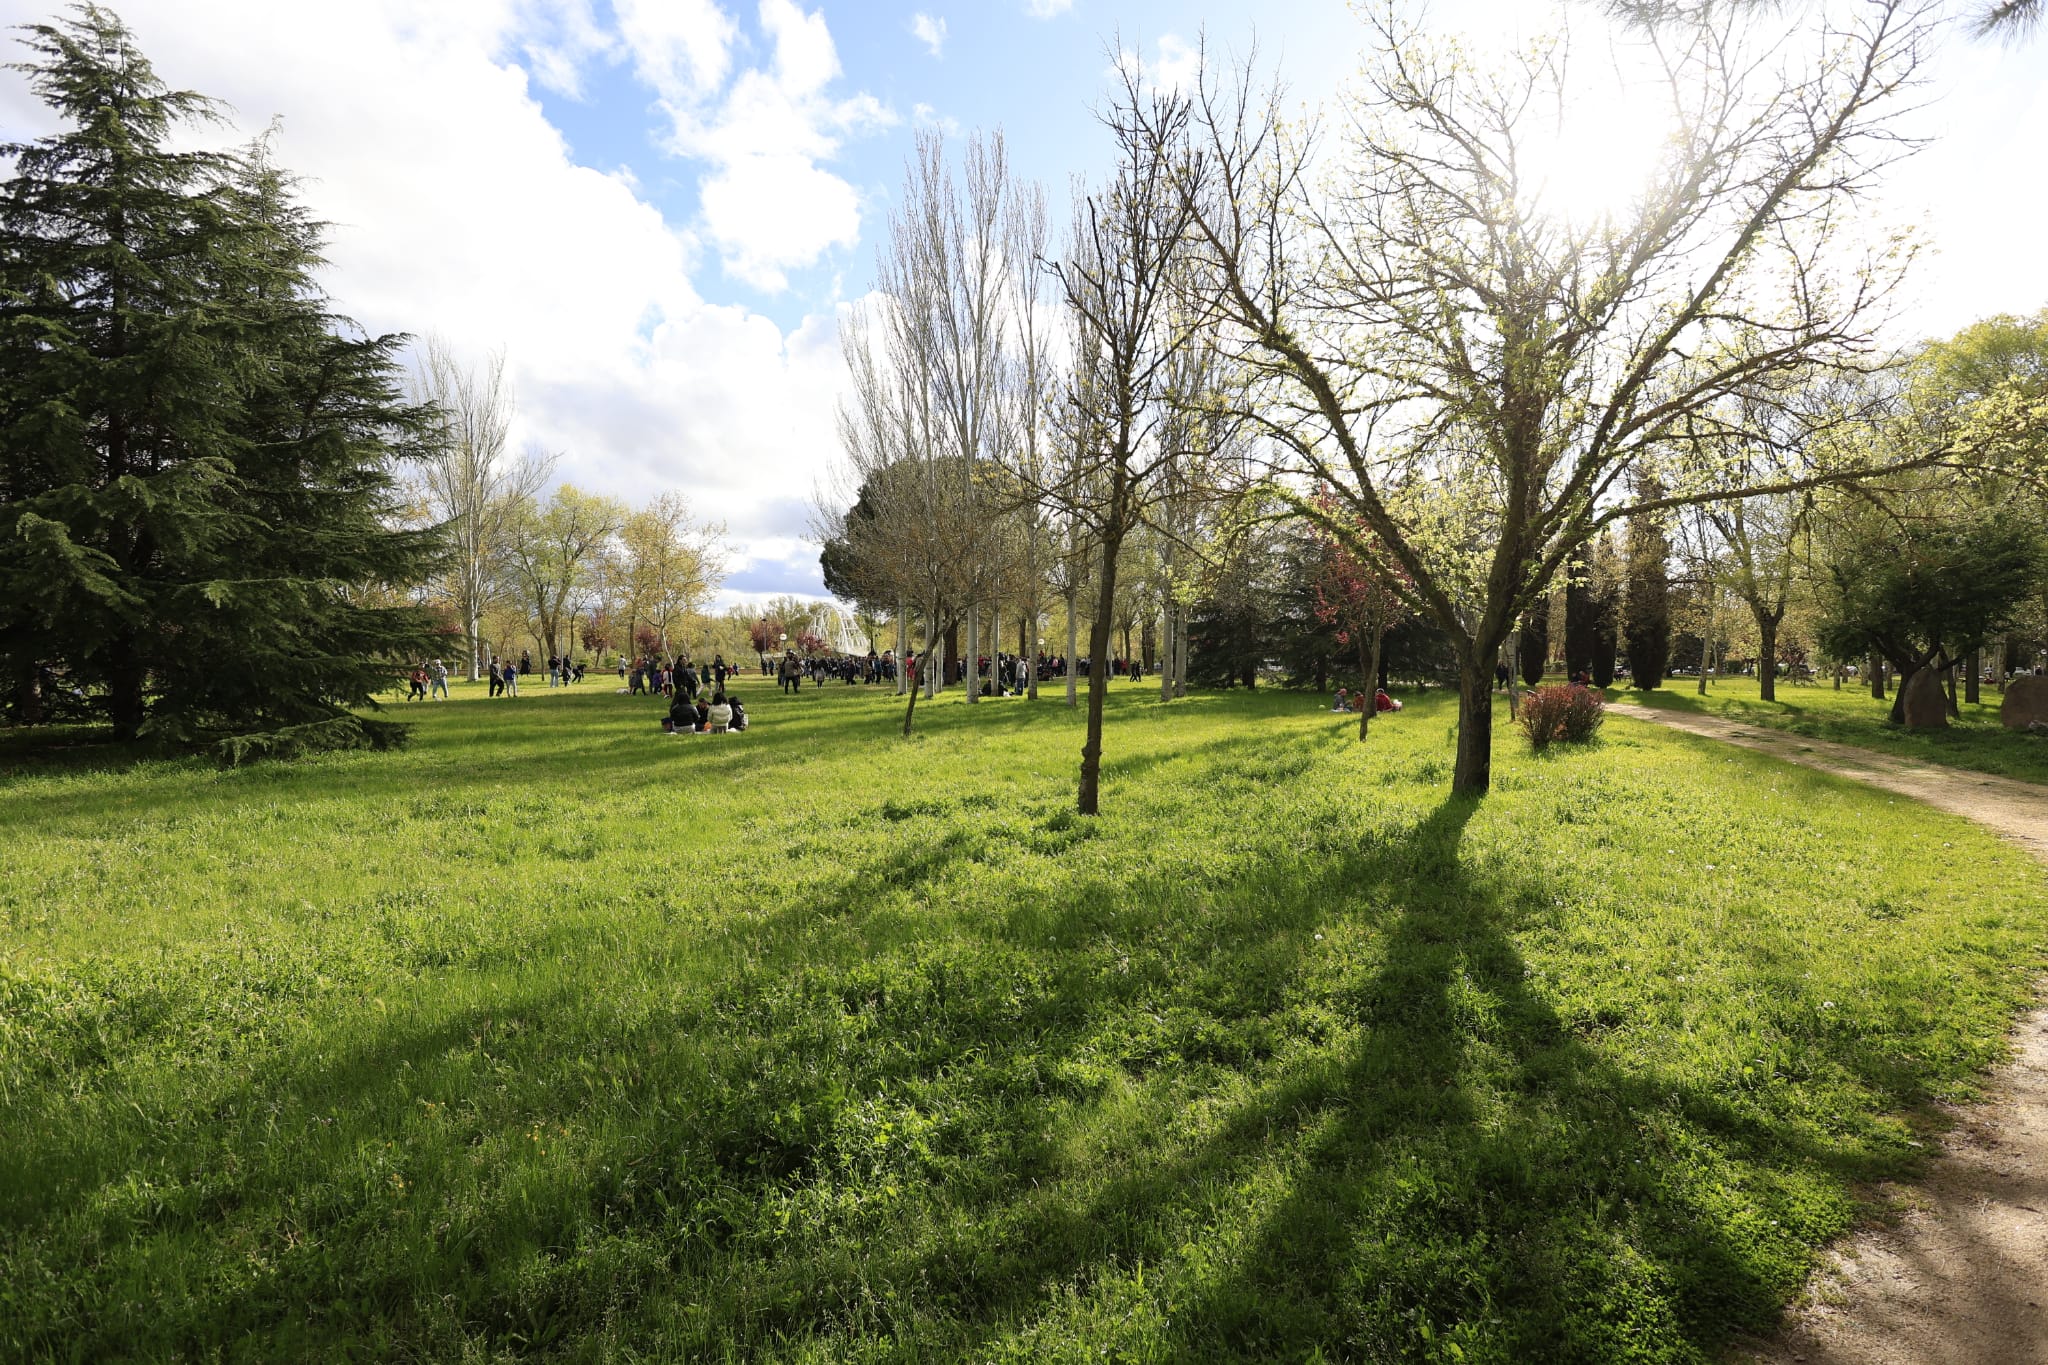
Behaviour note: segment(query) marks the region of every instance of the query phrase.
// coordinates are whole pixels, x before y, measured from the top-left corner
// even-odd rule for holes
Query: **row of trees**
[[[640,507],[564,484],[548,488],[557,457],[540,453],[513,460],[507,447],[515,408],[500,355],[474,371],[459,365],[443,342],[428,342],[415,381],[422,406],[438,415],[437,431],[410,481],[413,520],[445,529],[451,549],[437,572],[422,582],[416,597],[447,620],[466,653],[471,680],[479,676],[486,653],[510,651],[512,641],[532,638],[547,655],[626,648],[670,653],[689,625],[701,620],[723,577],[722,527],[698,522],[679,493],[662,492]]]
[[[1603,674],[1622,653],[1645,682],[1662,674],[1674,607],[1673,536],[1707,537],[1719,562],[1778,539],[1785,507],[1895,506],[1913,488],[2019,488],[2038,473],[2048,401],[2018,373],[1976,390],[1940,389],[1881,341],[1912,248],[1853,228],[1859,202],[1907,147],[1894,127],[1934,29],[1926,5],[1872,0],[1845,25],[1818,24],[1766,53],[1742,19],[1707,6],[1656,31],[1674,124],[1662,161],[1627,208],[1582,221],[1551,210],[1531,172],[1540,111],[1563,102],[1564,48],[1539,44],[1502,71],[1481,72],[1383,9],[1368,14],[1365,73],[1330,127],[1286,116],[1281,88],[1207,60],[1189,85],[1165,90],[1132,65],[1103,119],[1119,159],[1107,182],[1078,192],[1071,229],[1048,254],[1036,194],[1008,183],[996,140],[970,143],[964,189],[955,189],[936,136],[922,141],[881,274],[884,299],[847,332],[858,402],[844,422],[855,497],[824,529],[847,589],[935,632],[1004,593],[1026,606],[1049,584],[1092,622],[1088,654],[1099,669],[1134,544],[1157,543],[1163,650],[1232,550],[1281,513],[1325,539],[1432,631],[1454,660],[1461,700],[1455,788],[1489,785],[1494,669],[1512,640],[1539,661],[1553,594],[1566,598],[1566,660]],[[1835,647],[1895,651],[1901,669],[1955,657],[1956,640],[1897,644],[1848,623],[1883,565],[1870,558],[1838,590]],[[1094,809],[1100,685],[1094,685],[1079,804]],[[1766,572],[1740,582],[1762,602],[1779,590]]]

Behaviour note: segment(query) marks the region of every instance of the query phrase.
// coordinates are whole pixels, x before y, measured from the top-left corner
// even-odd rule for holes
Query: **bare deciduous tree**
[[[1214,323],[1250,379],[1248,413],[1288,451],[1281,484],[1301,511],[1363,559],[1404,575],[1413,598],[1456,642],[1462,674],[1455,791],[1482,792],[1490,785],[1493,667],[1517,620],[1549,591],[1563,563],[1606,525],[1649,508],[1629,495],[1631,471],[1654,467],[1704,428],[1736,420],[1729,399],[1794,373],[1865,367],[1906,255],[1896,242],[1849,243],[1844,224],[1874,173],[1905,150],[1888,121],[1910,87],[1929,23],[1922,0],[1872,0],[1850,29],[1823,33],[1806,75],[1791,73],[1794,55],[1751,52],[1726,24],[1700,26],[1661,50],[1674,128],[1663,162],[1626,214],[1577,223],[1543,209],[1524,154],[1539,110],[1560,91],[1562,48],[1537,46],[1504,75],[1488,78],[1405,30],[1387,9],[1374,16],[1363,90],[1344,104],[1339,154],[1319,182],[1316,131],[1288,124],[1277,91],[1258,93],[1246,72],[1225,83],[1206,72],[1186,97],[1127,101],[1123,113],[1175,175],[1192,217]],[[1669,473],[1659,507],[1856,479],[1881,466],[1851,463],[1760,486],[1726,463],[1690,462],[1688,483]],[[1341,516],[1320,515],[1305,489],[1330,488]]]
[[[474,682],[481,674],[480,642],[482,617],[498,593],[502,579],[500,563],[519,509],[537,493],[549,473],[547,460],[513,461],[506,452],[514,403],[501,351],[476,372],[461,365],[443,339],[429,338],[417,377],[418,398],[440,412],[439,427],[421,464],[420,490],[430,515],[445,528],[451,550],[442,590],[461,620],[469,649],[469,678]]]

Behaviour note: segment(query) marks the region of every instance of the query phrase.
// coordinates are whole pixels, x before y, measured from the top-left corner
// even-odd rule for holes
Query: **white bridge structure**
[[[861,628],[850,611],[836,602],[826,604],[823,616],[823,632],[834,651],[844,654],[864,656],[872,645],[879,654],[883,645],[871,640]]]

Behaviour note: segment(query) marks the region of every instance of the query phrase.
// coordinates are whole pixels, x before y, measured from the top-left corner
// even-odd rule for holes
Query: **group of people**
[[[518,660],[491,654],[486,669],[489,697],[518,696],[521,676],[532,675],[534,668],[529,650],[523,652]],[[409,671],[407,700],[449,699],[448,671],[444,662],[439,658],[423,661]],[[564,654],[550,656],[546,664],[548,687],[566,687],[583,679],[586,667]]]
[[[532,675],[533,666],[529,651],[522,651],[520,659],[516,662],[508,656],[502,660],[492,654],[487,671],[488,697],[518,696],[521,676]],[[586,667],[565,655],[551,655],[545,664],[548,688],[566,687],[583,679]]]
[[[447,668],[442,660],[437,658],[422,662],[410,671],[408,678],[409,689],[407,700],[430,700],[436,696],[444,700],[450,699]]]
[[[1366,690],[1362,688],[1353,691],[1338,687],[1331,712],[1356,714],[1364,711],[1368,704]],[[1399,700],[1391,698],[1385,690],[1375,688],[1369,703],[1375,712],[1396,712],[1403,709],[1403,705]]]
[[[693,696],[702,688],[723,689],[727,679],[739,672],[726,664],[721,653],[710,662],[694,665],[680,653],[671,660],[658,655],[636,658],[629,662],[622,653],[617,664],[623,690],[632,695],[651,695],[672,696],[680,692]]]
[[[749,719],[739,696],[719,690],[706,701],[700,692],[678,691],[672,697],[668,711],[662,722],[663,731],[671,735],[743,732],[748,729]]]

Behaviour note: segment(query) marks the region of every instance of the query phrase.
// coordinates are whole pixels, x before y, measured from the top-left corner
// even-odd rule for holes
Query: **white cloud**
[[[1058,16],[1070,10],[1074,0],[1028,0],[1026,10],[1033,18],[1046,19]]]
[[[935,18],[923,12],[913,14],[909,29],[915,38],[926,45],[933,58],[941,58],[947,30],[946,21],[942,18]]]
[[[759,560],[761,577],[804,586],[803,500],[836,443],[832,409],[844,382],[833,315],[814,316],[788,332],[749,308],[708,304],[690,280],[699,244],[639,197],[630,176],[579,167],[534,98],[522,61],[548,42],[565,55],[550,84],[605,49],[572,42],[573,29],[529,29],[518,0],[423,8],[413,0],[124,0],[123,13],[164,80],[230,101],[245,135],[282,116],[279,160],[306,177],[302,191],[312,211],[334,224],[324,280],[338,308],[374,331],[438,332],[472,360],[502,346],[520,401],[513,441],[564,451],[563,479],[635,498],[677,488],[706,516],[726,521],[740,564]],[[51,127],[17,74],[0,74],[0,119],[19,137]],[[720,48],[677,41],[668,69],[684,82],[716,69]],[[769,176],[801,186],[814,172],[799,152]],[[791,53],[787,71],[817,81],[816,47]],[[738,193],[755,164],[737,151],[722,162]],[[800,246],[771,239],[763,250],[791,256]],[[834,233],[852,240],[851,207]]]
[[[573,100],[584,99],[583,68],[594,58],[609,58],[617,54],[617,40],[598,20],[592,0],[525,0],[520,9],[521,28],[525,31],[519,46],[529,72],[546,88]]]
[[[1157,90],[1174,91],[1190,88],[1194,85],[1200,70],[1201,54],[1196,46],[1170,32],[1158,40],[1156,57],[1146,68],[1148,83]]]
[[[920,125],[937,128],[949,137],[958,137],[964,133],[964,127],[956,117],[940,113],[935,106],[921,102],[914,105],[912,113],[914,121]]]
[[[842,71],[823,13],[803,11],[793,0],[759,0],[759,20],[773,53],[770,66],[745,69],[729,80],[734,33],[729,19],[709,0],[689,0],[678,9],[662,8],[660,24],[626,18],[667,0],[633,0],[621,10],[622,33],[638,70],[656,89],[671,125],[668,150],[713,166],[701,189],[702,230],[733,275],[769,293],[786,288],[786,270],[814,265],[829,249],[854,245],[860,230],[859,198],[851,186],[819,164],[835,156],[844,138],[891,125],[896,120],[880,102],[863,93],[837,100],[828,92]],[[680,10],[705,11],[704,22],[678,22]]]
[[[737,28],[731,17],[712,0],[615,0],[615,9],[621,37],[632,56],[636,73],[667,101],[689,102],[716,91],[728,75]]]

